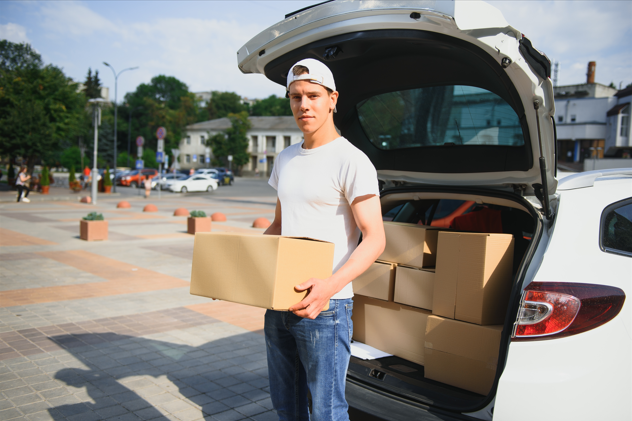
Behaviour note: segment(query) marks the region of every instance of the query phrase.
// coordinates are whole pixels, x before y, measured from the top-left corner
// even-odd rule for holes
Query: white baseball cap
[[[328,67],[320,61],[313,59],[303,59],[293,65],[288,72],[286,86],[288,92],[291,84],[296,81],[303,80],[307,80],[313,83],[319,84],[334,91],[336,91],[335,81],[332,73]],[[298,76],[293,74],[293,68],[299,65],[304,66],[308,69],[308,73],[299,75]]]

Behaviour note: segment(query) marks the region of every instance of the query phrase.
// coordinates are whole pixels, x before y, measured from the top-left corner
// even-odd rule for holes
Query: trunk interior
[[[383,191],[381,200],[384,221],[433,227],[452,233],[470,233],[499,234],[512,239],[513,253],[509,257],[507,274],[502,281],[506,286],[503,293],[482,305],[496,307],[503,315],[491,327],[489,322],[476,324],[459,321],[456,316],[454,321],[468,329],[496,329],[499,339],[486,351],[496,364],[486,367],[490,377],[483,381],[481,387],[489,392],[481,392],[481,388],[461,387],[459,376],[471,376],[464,384],[477,383],[477,371],[468,372],[467,367],[462,374],[456,369],[456,378],[439,381],[427,376],[428,367],[423,366],[429,359],[418,356],[416,361],[412,361],[405,352],[399,355],[390,348],[390,342],[386,343],[370,338],[367,332],[371,328],[374,336],[384,336],[388,341],[399,340],[404,331],[395,327],[391,321],[380,323],[370,319],[364,308],[366,303],[394,312],[410,307],[398,303],[397,292],[389,295],[388,303],[363,296],[361,290],[356,292],[354,303],[354,343],[361,342],[378,349],[382,346],[389,349],[380,349],[392,355],[379,358],[372,358],[352,356],[348,374],[349,378],[363,384],[414,402],[453,411],[470,411],[482,408],[495,393],[495,385],[505,358],[519,299],[523,258],[532,247],[539,219],[531,206],[517,195],[476,191],[451,190],[431,191],[411,186],[404,186]],[[438,282],[439,271],[445,271],[441,253],[451,253],[445,239],[442,247],[441,230],[438,239],[436,266],[422,268],[438,277],[433,279]],[[399,319],[406,325],[405,329],[415,338],[425,326]],[[412,309],[424,317],[435,317],[436,312],[432,308]],[[399,277],[391,277],[391,288],[398,289]],[[483,337],[474,332],[472,338],[483,341]],[[403,266],[395,264],[395,273]],[[392,240],[387,231],[387,243]],[[468,359],[464,367],[472,362]],[[396,335],[390,330],[398,330]]]

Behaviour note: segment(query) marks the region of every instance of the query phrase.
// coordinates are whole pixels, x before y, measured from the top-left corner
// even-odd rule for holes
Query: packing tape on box
[[[424,347],[428,349],[433,349],[433,344],[429,342],[424,342]]]

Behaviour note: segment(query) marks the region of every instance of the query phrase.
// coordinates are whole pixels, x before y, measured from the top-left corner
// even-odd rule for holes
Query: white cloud
[[[94,12],[84,5],[74,1],[64,2],[53,2],[44,3],[40,9],[40,15],[43,17],[42,26],[58,34],[68,34],[78,36],[92,35],[96,32],[119,32],[117,26],[102,16]]]
[[[5,39],[11,42],[16,43],[30,43],[30,42],[26,34],[26,28],[20,25],[13,23],[9,23],[5,24],[0,24],[0,39]]]

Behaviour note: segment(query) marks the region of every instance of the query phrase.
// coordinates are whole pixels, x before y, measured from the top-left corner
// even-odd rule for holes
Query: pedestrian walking
[[[304,59],[295,64],[288,73],[286,86],[294,119],[304,135],[304,140],[283,150],[275,160],[269,184],[277,190],[278,197],[274,220],[264,234],[314,238],[335,243],[333,275],[327,279],[314,278],[294,287],[298,291],[309,291],[305,298],[285,311],[267,310],[265,317],[265,332],[271,400],[280,420],[309,420],[308,389],[312,398],[311,419],[317,421],[348,420],[348,405],[345,398],[345,381],[350,358],[350,340],[352,336],[353,280],[364,272],[383,251],[385,242],[376,170],[366,155],[337,133],[333,118],[338,98],[333,74],[325,64],[313,59]],[[321,312],[328,303],[328,310]],[[361,233],[363,241],[358,245]]]
[[[144,181],[145,194],[145,198],[149,198],[150,197],[151,189],[151,180],[149,176],[147,176]]]
[[[23,165],[20,168],[16,182],[16,187],[18,191],[17,202],[30,202],[30,198],[29,200],[28,197],[30,191],[27,183],[32,177],[26,173],[27,167]]]

